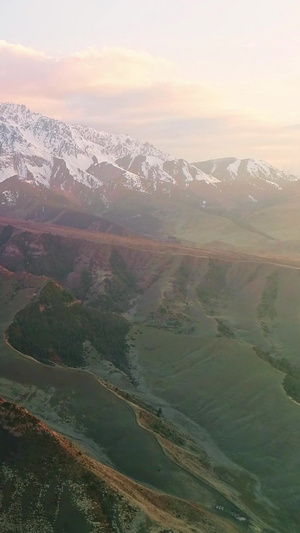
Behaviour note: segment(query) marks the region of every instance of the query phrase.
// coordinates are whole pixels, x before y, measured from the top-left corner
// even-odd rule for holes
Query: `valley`
[[[41,418],[55,430],[69,437],[91,456],[149,487],[153,487],[200,504],[209,509],[213,508],[213,502],[220,502],[231,512],[237,512],[235,505],[207,484],[193,476],[187,471],[177,466],[163,453],[155,438],[136,424],[134,414],[124,401],[104,387],[92,374],[79,370],[56,367],[55,368],[36,363],[32,358],[25,358],[1,341],[1,390],[5,397],[22,405]],[[18,300],[28,298],[45,281],[29,276],[20,276],[17,280],[14,275],[4,272],[1,277],[1,294],[5,298],[0,308],[5,309],[4,303],[9,302],[5,315],[5,321],[10,318],[7,312],[9,308],[16,309]],[[212,527],[212,531],[218,531],[218,520],[211,517]],[[230,526],[225,523],[219,531],[231,531]],[[22,286],[14,293],[21,280]],[[183,530],[189,531],[187,524]],[[208,532],[210,528],[208,519]]]
[[[85,302],[93,301],[95,307],[106,303],[107,310],[112,309],[112,300],[103,298],[105,291],[112,292],[116,307],[120,287],[127,287],[129,299],[126,306],[121,296],[119,311],[132,323],[128,339],[129,350],[126,368],[121,368],[89,348],[86,362],[77,369],[39,364],[18,354],[3,341],[1,347],[1,393],[8,399],[24,406],[55,430],[70,438],[93,458],[148,486],[199,504],[215,515],[228,520],[239,530],[267,531],[268,527],[275,531],[297,531],[298,457],[298,427],[300,423],[300,408],[287,397],[282,385],[285,374],[258,355],[260,350],[276,360],[283,359],[297,366],[298,326],[298,307],[300,300],[299,270],[296,263],[289,265],[274,264],[274,258],[244,257],[219,250],[208,255],[205,251],[147,240],[81,231],[63,227],[53,228],[51,246],[58,250],[62,246],[69,259],[69,271],[57,270],[56,257],[51,255],[39,225],[15,220],[15,227],[1,249],[1,263],[11,270],[2,272],[2,332],[8,328],[17,312],[38,295],[51,276],[68,289],[80,293]],[[84,278],[79,274],[84,268],[91,273],[88,290],[84,289]],[[247,517],[247,526],[238,525],[231,512]],[[155,412],[162,408],[162,419],[156,419]],[[21,265],[28,270],[27,274],[18,273]],[[110,262],[112,252],[121,260]],[[227,510],[216,513],[216,506]],[[102,296],[97,304],[96,292]],[[6,220],[5,228],[14,220]],[[7,253],[14,245],[14,254]],[[99,279],[99,270],[106,273]],[[48,277],[39,277],[45,271]],[[52,230],[48,224],[44,231]]]
[[[259,160],[226,158],[188,163],[137,139],[51,119],[16,104],[0,104],[0,406],[2,514],[0,524],[7,531],[25,531],[107,533],[299,533],[300,369],[299,365],[300,253],[300,178]],[[38,457],[45,455],[40,469]]]

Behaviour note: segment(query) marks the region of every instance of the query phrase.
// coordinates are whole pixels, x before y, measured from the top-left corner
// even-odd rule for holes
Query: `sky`
[[[300,2],[292,0],[184,0],[69,0],[0,0],[0,100],[25,104],[32,110],[69,122],[79,122],[102,130],[125,133],[151,143],[175,156],[194,161],[230,156],[263,159],[279,168],[300,174],[300,31]]]

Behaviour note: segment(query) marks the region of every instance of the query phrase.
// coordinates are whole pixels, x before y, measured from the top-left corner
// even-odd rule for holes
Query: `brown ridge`
[[[130,236],[122,236],[94,231],[83,230],[75,228],[46,223],[4,217],[0,217],[0,225],[10,225],[18,229],[38,234],[45,233],[49,233],[53,235],[64,237],[112,246],[118,246],[150,252],[155,254],[174,255],[180,255],[198,258],[213,259],[219,259],[231,262],[238,262],[265,263],[288,268],[300,269],[300,260],[290,257],[286,258],[272,254],[252,254],[240,252],[201,248],[152,240],[144,237]]]

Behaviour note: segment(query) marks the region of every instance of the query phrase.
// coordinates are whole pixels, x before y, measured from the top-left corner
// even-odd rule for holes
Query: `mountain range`
[[[33,113],[23,105],[5,103],[0,105],[0,182],[15,175],[27,183],[74,195],[85,206],[92,205],[94,210],[100,212],[103,206],[108,207],[130,191],[141,195],[175,197],[179,195],[184,199],[197,198],[199,207],[217,206],[224,207],[228,204],[228,194],[251,205],[259,202],[267,195],[288,192],[292,184],[300,183],[299,178],[275,168],[262,161],[247,159],[226,158],[194,163],[189,163],[183,159],[176,159],[156,148],[147,142],[142,142],[124,134],[112,134],[76,124],[72,125],[46,117],[38,113]],[[2,196],[1,204],[11,204],[15,201],[15,195],[8,190]],[[91,192],[97,197],[98,205],[91,199]]]

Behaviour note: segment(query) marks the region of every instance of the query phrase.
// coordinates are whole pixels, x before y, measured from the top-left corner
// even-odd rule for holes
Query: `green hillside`
[[[126,336],[129,330],[129,324],[125,319],[116,315],[90,308],[77,301],[71,294],[53,282],[49,282],[41,291],[38,299],[16,314],[12,323],[7,330],[7,337],[12,346],[23,353],[30,355],[43,362],[61,363],[70,366],[84,366],[85,362],[83,346],[84,341],[89,341],[92,345],[103,358],[110,360],[120,367],[126,368],[126,353],[127,349]]]

